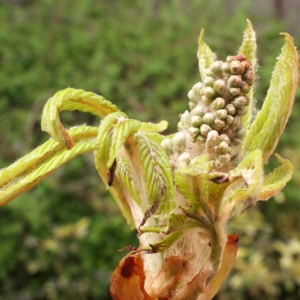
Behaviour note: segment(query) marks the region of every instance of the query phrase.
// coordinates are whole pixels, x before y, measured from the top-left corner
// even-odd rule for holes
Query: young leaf
[[[112,165],[114,161],[118,151],[120,148],[124,143],[128,136],[135,134],[141,126],[141,122],[136,120],[128,119],[121,119],[115,127],[114,126],[109,153],[109,158],[107,163],[107,167],[110,168]]]
[[[198,40],[198,50],[197,55],[198,59],[199,69],[202,82],[206,77],[206,69],[213,63],[215,59],[215,55],[206,43],[203,41],[204,29],[201,29],[200,34]]]
[[[293,172],[293,166],[289,160],[285,159],[284,159],[277,154],[275,154],[278,160],[281,164],[281,165],[265,176],[265,178],[261,191],[260,191],[258,200],[267,200],[271,197],[279,193],[285,186],[288,181],[291,180]]]
[[[213,180],[227,175],[221,172],[210,172],[211,166],[207,155],[202,155],[197,157],[196,157],[189,167],[183,168],[176,170],[174,180],[180,191],[185,198],[195,207],[200,206],[203,210],[208,212],[209,210],[207,206],[208,203],[214,205],[217,210],[219,205],[218,201],[220,194],[226,187],[222,184],[216,184]]]
[[[257,47],[256,42],[256,35],[253,29],[251,22],[247,19],[247,26],[244,32],[242,45],[237,53],[245,55],[252,65],[253,70],[256,71],[257,67],[256,51]],[[250,126],[252,118],[254,108],[253,93],[254,88],[255,87],[251,86],[250,90],[247,94],[250,100],[248,107],[249,107],[247,114],[243,117],[243,124],[247,130]]]
[[[273,152],[289,117],[293,103],[296,91],[298,79],[298,55],[293,43],[292,37],[286,33],[283,33],[285,43],[277,62],[273,73],[271,82],[266,99],[261,110],[258,114],[251,126],[244,143],[243,148],[244,153],[248,153],[256,149],[261,149],[263,153],[263,162],[266,163],[269,157]],[[272,132],[270,135],[270,129]]]
[[[130,195],[133,199],[138,205],[141,205],[141,199],[138,187],[135,183],[132,174],[128,160],[120,158],[119,157],[117,164],[117,169],[116,171],[121,181],[125,187],[128,191]]]
[[[264,181],[257,197],[257,201],[262,200],[267,200],[271,197],[279,193],[285,186],[287,182],[291,179],[293,171],[293,165],[288,160],[284,159],[277,154],[275,154],[278,160],[282,165],[273,170],[273,171],[265,176]],[[225,208],[228,203],[232,203],[231,210],[238,202],[243,201],[247,198],[247,194],[248,192],[246,187],[234,190],[226,199],[223,204]]]
[[[0,188],[0,206],[8,202],[22,193],[30,189],[40,182],[40,180],[47,176],[57,169],[58,167],[77,156],[86,152],[93,151],[95,146],[95,128],[84,126],[69,129],[68,134],[76,141],[78,137],[77,135],[80,134],[80,140],[74,144],[74,147],[70,150],[63,148],[58,151],[57,147],[51,148],[49,147],[57,145],[55,143],[47,142],[39,148],[26,156],[27,166],[28,170],[21,172],[17,178],[12,178],[9,182],[7,180],[5,168],[2,172],[4,176],[5,185]],[[13,168],[15,173],[17,171],[19,162],[17,161]],[[86,138],[84,138],[83,131],[89,132],[91,134],[86,134]],[[24,162],[24,157],[20,162]],[[2,184],[2,178],[0,177],[1,182]]]
[[[72,148],[72,140],[63,126],[60,120],[59,116],[59,112],[65,110],[79,110],[83,112],[88,112],[102,118],[111,113],[118,111],[117,107],[110,102],[102,97],[91,92],[87,92],[79,89],[68,88],[58,92],[52,97],[48,101],[44,107],[42,115],[42,119],[41,124],[42,130],[48,132],[54,140],[56,140],[61,143],[66,144],[67,148]]]
[[[151,133],[156,132],[161,132],[167,129],[168,125],[168,122],[164,120],[156,124],[154,123],[150,123],[142,122],[140,129],[142,131]]]
[[[111,146],[112,138],[112,133],[113,129],[116,125],[120,119],[128,119],[125,113],[120,112],[116,112],[111,114],[104,118],[99,127],[96,141],[95,146],[94,156],[95,166],[100,176],[105,183],[108,179],[106,178],[109,167],[107,167],[107,163],[109,158],[109,150]]]
[[[159,204],[157,212],[163,216],[170,213],[175,204],[174,199],[174,189],[171,169],[169,163],[168,157],[160,142],[161,138],[156,134],[149,134],[140,132],[135,135],[138,144],[140,160],[142,170],[148,199],[148,205],[152,205],[154,201],[159,200]]]
[[[247,156],[244,159],[238,166],[238,167],[229,173],[231,179],[242,176],[246,184],[247,188],[247,196],[244,207],[243,211],[248,209],[255,205],[256,202],[263,183],[263,167],[262,152],[260,149],[256,149]]]

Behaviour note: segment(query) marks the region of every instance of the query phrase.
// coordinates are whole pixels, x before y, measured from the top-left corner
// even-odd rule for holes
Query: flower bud
[[[205,111],[203,107],[199,105],[197,105],[193,110],[192,108],[191,115],[193,116],[197,115],[198,116],[203,117],[203,116],[205,113]]]
[[[249,67],[247,71],[243,74],[243,77],[242,77],[244,81],[251,86],[253,85],[254,81],[254,75],[252,67]]]
[[[181,113],[180,120],[181,124],[182,122],[183,127],[189,127],[191,122],[191,117],[189,112],[187,111],[185,111],[182,115]]]
[[[239,75],[232,75],[229,77],[227,82],[230,87],[239,87],[241,85],[242,81],[241,76]]]
[[[198,99],[200,99],[202,94],[203,86],[204,85],[200,82],[199,82],[195,84],[192,89],[193,93],[197,96],[199,96]]]
[[[195,142],[203,143],[206,139],[206,138],[199,134],[195,140]]]
[[[239,54],[235,56],[235,59],[241,62],[248,60],[247,59],[245,55],[239,53]]]
[[[190,101],[197,102],[198,101],[197,97],[194,92],[193,90],[190,90],[187,95]]]
[[[179,131],[183,130],[184,128],[183,124],[180,122],[178,122],[177,127]]]
[[[207,136],[206,145],[211,148],[217,146],[219,143],[219,135],[217,131],[215,130],[213,130],[209,132]]]
[[[221,120],[217,118],[215,120],[215,125],[219,128],[221,128],[225,126],[225,121],[223,120]]]
[[[190,110],[194,109],[197,105],[197,101],[196,103],[191,101],[189,101],[189,105],[188,103]]]
[[[181,154],[178,158],[176,163],[185,162],[187,164],[189,164],[191,160],[190,154],[187,152],[185,152]]]
[[[222,69],[224,73],[229,74],[230,74],[230,66],[229,62],[224,62],[222,66]]]
[[[191,120],[191,125],[194,127],[200,127],[200,126],[203,122],[201,117],[199,116],[193,116]]]
[[[237,110],[237,115],[242,116],[246,115],[248,111],[248,108],[246,107],[244,107]]]
[[[236,57],[234,56],[227,56],[226,61],[226,62],[230,63],[236,59]]]
[[[227,116],[225,120],[226,124],[230,125],[231,124],[233,123],[234,119],[235,118],[230,115],[227,115]]]
[[[185,135],[183,132],[179,132],[175,134],[172,139],[174,152],[181,153],[183,152],[186,146],[186,142]]]
[[[203,101],[201,102],[207,106],[209,106],[211,104],[212,100],[212,98],[208,98],[207,96],[203,95],[201,100]]]
[[[169,138],[164,139],[161,143],[161,145],[165,150],[168,155],[169,155],[173,153],[173,143],[171,139]]]
[[[231,147],[228,147],[227,152],[230,156],[231,158],[235,156],[236,154],[235,150]]]
[[[238,94],[239,96],[241,92],[240,88],[229,88],[229,92],[231,96],[232,95],[234,97],[238,96]]]
[[[211,72],[217,76],[221,76],[223,72],[222,69],[223,62],[221,61],[215,61],[215,63],[214,61],[210,67]]]
[[[219,138],[221,142],[224,141],[225,142],[229,145],[230,144],[230,140],[228,136],[225,134],[221,134]]]
[[[206,137],[211,130],[211,127],[206,124],[202,124],[200,128],[200,132],[202,136]]]
[[[203,123],[208,125],[212,125],[214,121],[215,118],[213,114],[211,113],[206,113],[203,117]]]
[[[219,162],[225,163],[229,162],[231,159],[230,154],[228,153],[220,155],[219,154],[218,159],[221,161]]]
[[[240,116],[236,116],[235,115],[234,120],[232,124],[232,128],[237,129],[239,129],[241,127],[242,123],[241,117]]]
[[[210,68],[209,68],[207,69],[206,69],[205,73],[207,77],[213,77],[214,75]]]
[[[233,144],[236,146],[241,146],[239,145],[243,144],[243,139],[236,138],[233,140]]]
[[[230,70],[232,74],[238,75],[242,74],[244,70],[243,71],[243,67],[240,61],[235,60],[231,62],[230,65]]]
[[[219,159],[215,159],[217,160],[214,160],[214,165],[216,169],[217,167],[217,169],[222,167],[224,164],[225,163],[222,163]]]
[[[236,108],[241,108],[245,106],[246,102],[246,97],[242,96],[240,96],[236,98],[231,102]]]
[[[224,154],[226,153],[228,148],[228,144],[224,141],[222,141],[218,146],[216,150],[217,153],[220,154]]]
[[[217,118],[222,120],[226,118],[227,116],[227,110],[225,109],[219,109],[221,110],[217,110],[216,113],[215,112]]]
[[[208,87],[213,87],[215,82],[215,79],[212,77],[206,77],[203,82],[206,87],[210,86]]]
[[[221,79],[219,79],[215,81],[214,86],[214,90],[215,90],[217,94],[222,95],[224,93],[225,89],[225,81]]]
[[[200,134],[200,130],[199,128],[191,127],[189,129],[190,134],[193,139],[197,139],[195,138]]]
[[[232,104],[228,104],[228,106],[227,104],[225,108],[227,111],[228,115],[234,115],[236,111],[236,109],[234,105]]]
[[[214,97],[215,95],[215,91],[211,86],[210,88],[209,86],[205,88],[204,91],[204,95],[208,98],[210,99]]]
[[[240,84],[242,92],[245,94],[246,94],[250,91],[250,87],[248,83],[244,81],[241,81],[241,86]]]
[[[214,110],[218,110],[224,108],[225,104],[225,100],[223,98],[219,97],[215,99],[212,103],[212,107]]]
[[[240,138],[244,138],[246,136],[247,132],[247,131],[243,126],[241,129],[236,132],[235,137]]]
[[[252,67],[251,63],[247,60],[243,60],[245,61],[242,61],[242,65],[244,69],[244,72],[248,70],[246,69],[252,68]]]

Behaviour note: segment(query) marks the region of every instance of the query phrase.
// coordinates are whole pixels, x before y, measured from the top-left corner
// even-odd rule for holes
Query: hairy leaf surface
[[[243,152],[250,152],[256,149],[261,149],[263,153],[263,160],[265,164],[269,157],[273,152],[289,117],[294,100],[298,81],[298,55],[293,43],[292,37],[286,33],[283,33],[285,43],[277,62],[273,73],[271,82],[266,99],[261,110],[258,114],[251,126],[243,146]],[[269,134],[271,129],[273,134]]]
[[[155,134],[138,133],[136,136],[140,153],[139,153],[146,191],[148,198],[148,205],[152,205],[155,200],[159,199],[158,213],[163,215],[168,214],[175,205],[174,196],[174,190],[172,177],[172,173],[167,155],[160,143],[161,138]]]
[[[201,29],[200,34],[198,40],[198,50],[197,55],[198,59],[199,69],[202,82],[206,77],[206,69],[213,63],[215,59],[215,55],[207,44],[203,41],[204,29]]]
[[[117,107],[109,101],[104,99],[103,97],[96,94],[79,89],[67,88],[67,89],[57,92],[54,96],[49,99],[44,107],[42,115],[42,119],[41,124],[42,130],[48,132],[54,140],[56,140],[67,145],[68,149],[72,147],[72,142],[61,122],[59,116],[59,112],[63,110],[79,110],[83,112],[88,112],[93,114],[101,118],[106,116],[111,113],[118,111]]]
[[[257,67],[256,51],[257,49],[256,39],[256,35],[253,29],[251,22],[247,19],[247,26],[244,32],[242,45],[241,46],[239,50],[239,53],[245,55],[252,65],[254,71],[256,71]],[[250,90],[247,94],[250,100],[247,113],[243,118],[243,122],[244,126],[248,129],[250,127],[253,114],[254,106],[255,104],[253,98],[253,94],[254,86],[251,86]]]
[[[114,128],[111,140],[111,143],[109,151],[109,158],[107,164],[107,166],[109,169],[112,165],[114,161],[118,151],[120,148],[124,143],[128,136],[135,134],[141,126],[141,122],[136,120],[128,119],[123,119],[118,122],[118,123]]]

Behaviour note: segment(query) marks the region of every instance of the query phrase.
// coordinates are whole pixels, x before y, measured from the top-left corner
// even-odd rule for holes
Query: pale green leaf
[[[150,253],[155,253],[162,252],[166,250],[171,246],[184,234],[186,230],[179,230],[167,235],[166,237],[155,243],[145,247],[143,250]]]
[[[198,59],[199,69],[202,82],[206,77],[206,71],[215,60],[215,55],[207,44],[203,41],[204,29],[201,29],[200,34],[198,40],[198,50],[197,55]]]
[[[160,143],[161,137],[157,134],[148,134],[139,132],[135,136],[137,140],[139,151],[140,162],[142,170],[147,196],[148,205],[152,205],[159,198],[159,205],[157,211],[159,213],[163,216],[168,215],[175,206],[174,195],[174,188],[173,184],[172,173],[167,155]]]
[[[140,206],[141,204],[141,199],[140,192],[138,188],[138,186],[134,181],[134,180],[130,166],[128,160],[120,158],[118,158],[117,165],[116,173],[117,173],[120,179],[124,186],[128,191],[133,200]]]
[[[285,186],[288,181],[291,180],[293,172],[293,166],[289,160],[284,159],[277,154],[275,154],[278,160],[281,164],[281,165],[265,176],[265,179],[261,190],[259,195],[259,199],[257,200],[267,200],[281,191]]]
[[[109,157],[109,153],[111,145],[112,139],[112,133],[114,128],[120,119],[125,119],[128,117],[124,113],[120,112],[116,112],[111,114],[104,118],[99,127],[96,141],[95,146],[94,156],[95,166],[99,174],[104,182],[107,182],[107,175],[108,169],[107,164]]]
[[[266,99],[261,110],[258,114],[251,126],[243,146],[244,153],[250,152],[256,149],[261,149],[263,153],[263,161],[265,163],[273,152],[289,117],[294,100],[298,81],[298,55],[293,43],[292,37],[285,32],[284,35],[285,44],[278,59],[273,73],[271,82]]]
[[[208,155],[202,155],[195,158],[189,167],[180,168],[176,171],[174,180],[183,196],[195,207],[200,206],[204,211],[208,210],[207,203],[214,205],[217,210],[220,203],[221,198],[221,192],[225,189],[227,184],[218,184],[213,181],[215,179],[224,177],[228,177],[227,174],[220,172],[210,171],[211,165],[208,159]]]
[[[264,181],[258,195],[257,200],[268,200],[269,198],[274,196],[278,193],[284,188],[286,184],[292,177],[293,170],[293,166],[290,161],[284,159],[277,154],[275,154],[277,158],[281,165],[265,176]],[[238,202],[245,201],[248,196],[248,192],[246,187],[242,188],[236,189],[228,196],[225,203],[232,203],[234,207]]]
[[[263,170],[262,150],[257,149],[248,154],[241,163],[237,166],[238,167],[229,173],[231,180],[235,178],[242,177],[247,187],[247,192],[243,211],[248,209],[255,205],[257,200],[258,200],[258,196],[262,186],[264,177]]]
[[[239,50],[239,54],[242,54],[246,56],[248,61],[251,63],[255,74],[257,68],[256,49],[257,51],[256,39],[256,35],[251,23],[248,19],[247,22],[247,26],[244,32],[242,45],[241,46]],[[253,85],[247,95],[250,99],[248,112],[247,113],[243,118],[243,124],[247,129],[250,127],[254,109],[255,104],[253,100],[253,93],[254,87]]]
[[[129,136],[131,136],[136,133],[139,129],[141,125],[141,122],[136,120],[128,119],[119,119],[118,123],[117,124],[114,128],[111,140],[111,143],[109,151],[109,158],[107,163],[107,167],[110,168],[112,165],[116,157],[118,151],[124,143],[128,137]]]
[[[191,175],[187,172],[184,172],[186,168],[178,170],[175,174],[174,180],[180,192],[184,197],[192,206],[193,208],[197,208],[200,206],[203,210],[206,208],[206,204],[203,198],[201,198],[202,194],[201,195],[200,185],[197,179],[197,176],[193,175]]]
[[[168,122],[164,120],[156,124],[154,123],[150,123],[142,122],[140,129],[142,131],[152,133],[156,133],[161,132],[167,129],[168,125]]]
[[[0,179],[0,206],[8,202],[22,193],[30,189],[40,182],[42,179],[50,174],[63,164],[81,154],[87,152],[94,150],[96,133],[95,128],[86,126],[82,126],[69,129],[68,134],[74,139],[74,147],[68,151],[65,147],[61,148],[57,148],[55,143],[51,140],[42,145],[6,169],[1,170]],[[8,177],[7,174],[11,171],[12,175]]]
[[[117,107],[109,101],[98,95],[91,92],[87,92],[79,89],[67,88],[67,89],[57,92],[54,96],[49,99],[44,107],[42,115],[42,119],[41,124],[42,130],[48,132],[52,138],[62,143],[66,144],[67,148],[72,148],[72,141],[61,123],[59,116],[59,112],[65,110],[79,110],[83,112],[88,112],[102,118],[111,113],[118,111]]]
[[[21,176],[25,172],[35,167],[62,149],[65,146],[50,138],[49,140],[18,160],[6,168],[0,170],[0,186],[4,185],[15,178]],[[83,125],[81,126],[74,127],[69,130],[70,137],[71,136],[75,143],[81,139],[86,140],[86,139],[95,138],[97,135],[97,127],[85,126]]]

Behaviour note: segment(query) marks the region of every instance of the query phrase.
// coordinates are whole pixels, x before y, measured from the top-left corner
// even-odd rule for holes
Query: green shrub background
[[[277,33],[288,30],[285,23],[275,18],[262,19],[256,16],[251,7],[251,1],[243,1],[238,5],[225,6],[226,1],[187,0],[183,1],[133,0],[122,1],[64,0],[16,0],[0,1],[0,168],[5,167],[47,139],[48,135],[40,131],[40,117],[43,105],[55,92],[69,86],[95,92],[110,100],[131,117],[154,122],[165,118],[169,123],[168,133],[176,130],[178,115],[188,108],[187,92],[199,79],[196,51],[198,34],[201,28],[205,28],[205,40],[223,61],[227,55],[236,53],[241,41],[247,18],[251,19],[258,36],[259,81],[256,96],[258,108],[266,93],[273,68],[283,42]],[[112,272],[125,253],[116,251],[127,245],[137,245],[136,233],[130,230],[94,169],[92,155],[83,155],[61,168],[34,188],[0,209],[0,298],[5,300],[72,299],[109,299],[109,283]],[[231,222],[229,231],[240,235],[240,247],[234,269],[216,299],[298,299],[300,295],[300,243],[299,239],[300,217],[300,186],[299,91],[292,116],[277,150],[281,155],[290,159],[295,167],[294,179],[283,192],[268,202],[258,204],[256,208],[242,215],[238,213]],[[98,125],[99,120],[90,115],[73,112],[61,114],[65,124],[72,125],[83,123]],[[300,32],[295,32],[295,44],[299,46]]]

